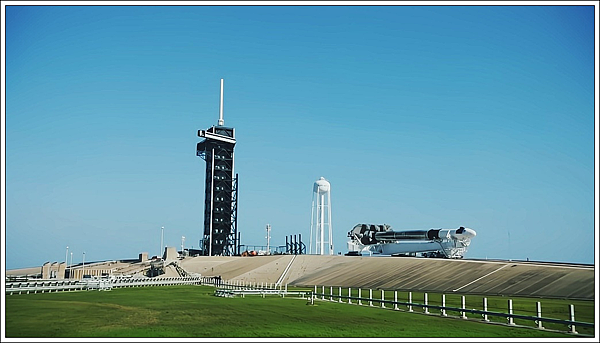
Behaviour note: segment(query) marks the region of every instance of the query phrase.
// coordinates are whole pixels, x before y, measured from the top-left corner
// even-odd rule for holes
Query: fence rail
[[[9,295],[18,294],[40,293],[66,291],[101,290],[109,290],[113,288],[136,287],[159,286],[181,285],[188,284],[202,284],[202,277],[172,277],[170,278],[131,278],[127,279],[123,278],[109,279],[71,280],[58,280],[52,281],[44,280],[40,281],[18,282],[7,282],[5,285],[5,294]]]
[[[283,297],[290,295],[298,296],[304,298],[309,298],[313,292],[309,291],[291,291],[280,289],[218,289],[214,291],[216,296],[227,297],[231,297],[240,296],[245,297],[245,295],[261,295],[263,298],[267,295],[277,295]]]
[[[333,287],[330,286],[330,292],[326,294],[324,285],[322,293],[317,291],[317,285],[312,293],[313,299],[327,301],[352,304],[353,299],[359,305],[363,305],[362,302],[367,302],[370,306],[374,306],[373,303],[379,303],[381,308],[387,305],[392,305],[394,310],[400,310],[400,306],[406,306],[409,312],[414,312],[413,308],[418,307],[423,308],[424,313],[430,314],[429,310],[434,309],[440,311],[440,315],[447,316],[447,311],[459,312],[461,318],[468,319],[465,313],[479,314],[483,317],[485,322],[490,322],[489,317],[493,316],[505,318],[509,325],[515,325],[514,319],[520,319],[533,321],[539,329],[544,329],[542,322],[566,325],[569,333],[577,334],[576,327],[594,328],[596,324],[587,322],[575,321],[574,305],[569,305],[569,314],[570,320],[542,317],[541,314],[541,305],[539,301],[537,304],[537,316],[517,314],[513,313],[512,299],[508,299],[507,312],[487,311],[487,298],[484,298],[484,310],[472,309],[465,308],[465,297],[461,295],[462,301],[462,307],[458,307],[427,304],[428,294],[424,292],[424,303],[411,302],[412,292],[408,292],[409,301],[397,301],[397,291],[394,291],[394,300],[384,300],[383,289],[381,298],[377,298],[373,297],[373,291],[369,289],[369,297],[356,297],[348,295],[342,295],[340,286],[338,294],[334,294]],[[442,302],[445,302],[445,295],[442,295]],[[348,288],[348,294],[351,294],[351,288]]]

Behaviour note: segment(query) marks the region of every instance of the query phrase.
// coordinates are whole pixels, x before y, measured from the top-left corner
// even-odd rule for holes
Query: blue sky
[[[519,259],[589,263],[595,262],[594,181],[595,145],[594,60],[594,6],[40,6],[7,6],[5,28],[6,93],[5,120],[5,268],[37,267],[47,261],[64,261],[67,245],[75,262],[100,260],[136,258],[140,252],[159,254],[161,226],[165,226],[165,244],[179,248],[184,235],[186,247],[198,247],[203,225],[204,161],[195,155],[196,131],[218,124],[220,79],[224,78],[224,123],[236,129],[235,169],[239,176],[239,226],[243,245],[266,245],[266,224],[271,224],[271,245],[283,245],[287,235],[300,234],[308,246],[313,181],[322,176],[330,181],[335,252],[346,252],[347,233],[356,223],[390,224],[394,230],[470,227],[478,232],[465,257]]]

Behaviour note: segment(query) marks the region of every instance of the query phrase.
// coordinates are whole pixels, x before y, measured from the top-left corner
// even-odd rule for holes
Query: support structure
[[[286,236],[286,240],[285,253],[288,254],[298,255],[301,254],[306,254],[306,247],[304,243],[302,241],[301,234],[297,234],[299,235],[290,235],[288,240],[288,236]]]
[[[196,155],[206,161],[205,195],[203,238],[200,242],[200,248],[203,256],[228,256],[239,255],[239,236],[237,230],[237,207],[238,175],[234,173],[234,160],[235,132],[234,128],[224,126],[223,113],[223,79],[221,79],[220,113],[217,125],[205,130],[198,130],[198,136],[205,139],[197,144]]]

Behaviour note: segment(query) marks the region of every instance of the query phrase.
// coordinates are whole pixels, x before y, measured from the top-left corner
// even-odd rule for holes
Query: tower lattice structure
[[[223,126],[222,109],[223,80],[221,78],[221,108],[219,125],[213,126],[206,130],[198,130],[198,136],[205,139],[197,144],[196,155],[206,160],[206,167],[204,217],[204,224],[203,237],[199,244],[203,256],[230,256],[239,255],[239,234],[237,228],[237,201],[238,175],[234,173],[235,128]]]

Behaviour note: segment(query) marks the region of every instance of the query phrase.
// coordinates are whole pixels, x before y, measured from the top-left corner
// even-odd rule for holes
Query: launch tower
[[[197,144],[196,155],[200,157],[206,161],[204,220],[203,238],[200,242],[200,248],[203,256],[228,256],[239,255],[239,234],[237,230],[237,201],[238,175],[234,173],[234,160],[235,132],[234,128],[224,126],[223,113],[223,79],[221,79],[220,110],[218,124],[206,130],[198,130],[198,136],[205,139]]]

